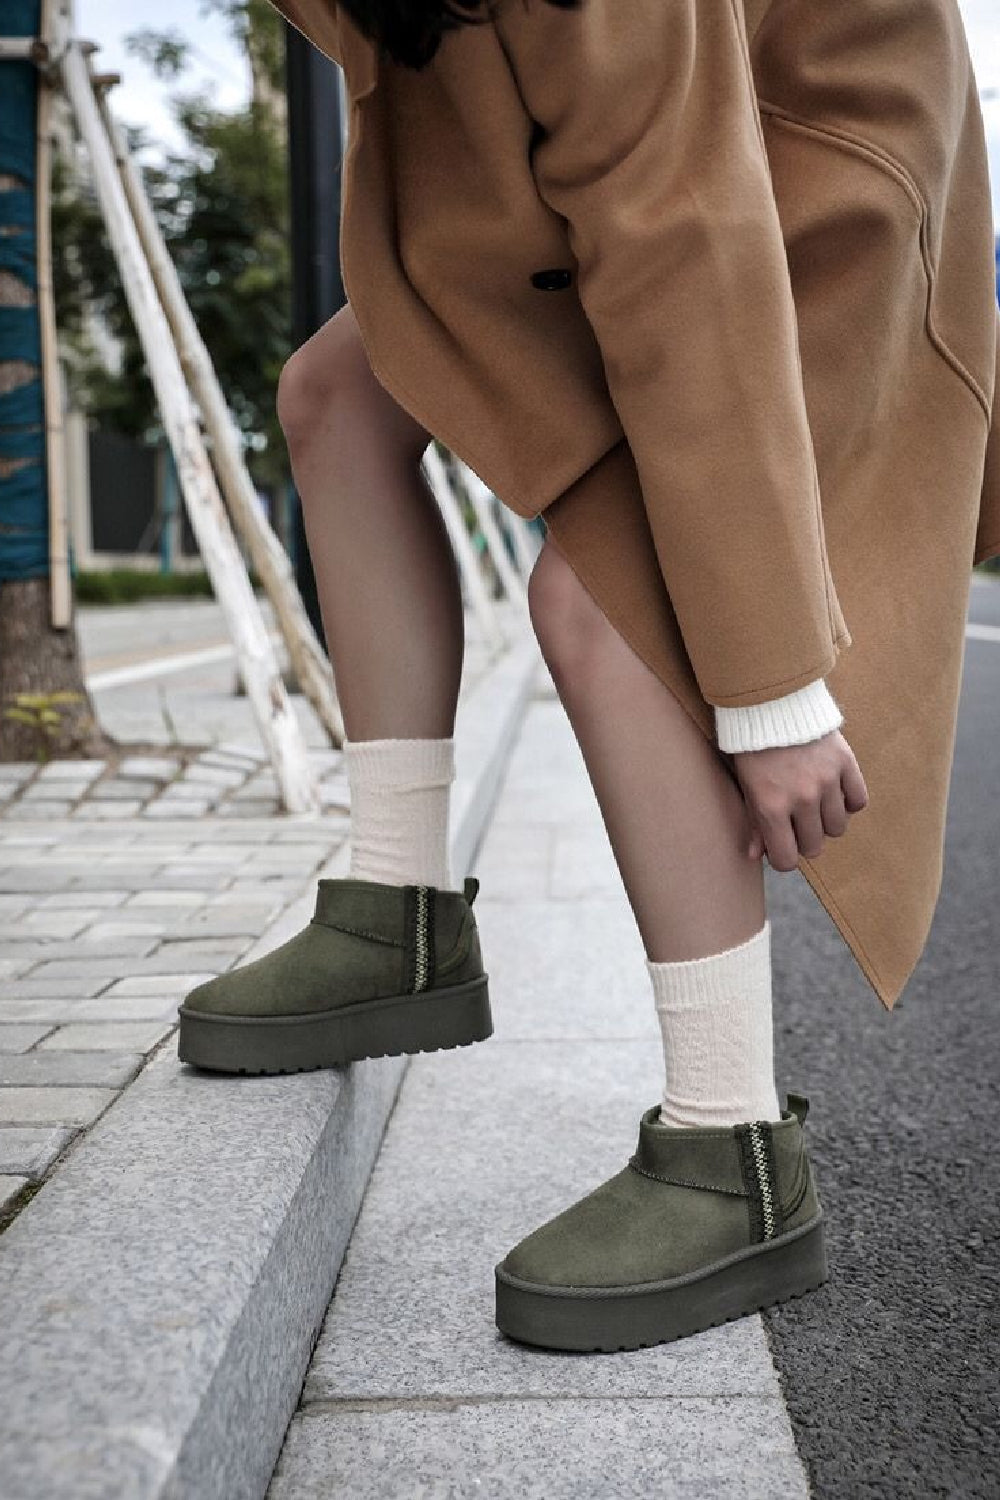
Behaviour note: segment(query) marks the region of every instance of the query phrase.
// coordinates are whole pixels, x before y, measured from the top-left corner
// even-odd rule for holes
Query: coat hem
[[[992,541],[984,544],[980,551],[974,554],[973,561],[974,567],[988,560],[993,557],[1000,556],[1000,536]]]
[[[391,373],[373,354],[372,342],[366,332],[363,317],[358,315],[359,304],[348,283],[347,256],[341,255],[341,272],[346,294],[346,304],[351,306],[362,345],[372,373],[383,388],[409,416],[428,433],[428,442],[439,442],[462,463],[468,467],[513,514],[528,522],[535,520],[604,458],[622,439],[617,437],[607,449],[581,471],[575,461],[572,474],[557,475],[555,495],[541,498],[533,497],[527,489],[516,504],[505,483],[501,491],[495,480],[496,466],[492,460],[484,461],[464,438],[456,435],[435,415],[429,420],[421,399],[412,393],[395,372]]]
[[[797,867],[819,902],[834,923],[851,952],[870,987],[886,1011],[891,1013],[902,988],[894,992],[883,984],[878,971],[868,955],[860,938],[813,863],[802,856]]]

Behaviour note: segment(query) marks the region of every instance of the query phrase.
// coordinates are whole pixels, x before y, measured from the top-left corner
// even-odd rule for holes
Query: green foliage
[[[219,111],[208,92],[176,92],[172,105],[187,146],[143,170],[145,185],[188,300],[245,443],[250,471],[260,487],[277,486],[287,478],[287,455],[273,405],[277,378],[291,347],[291,268],[286,136],[283,107],[283,33],[280,15],[266,0],[203,0],[202,10],[223,14],[247,56],[254,82],[253,99],[240,112]],[[54,274],[60,334],[67,353],[75,399],[103,425],[151,441],[161,433],[152,390],[92,190],[70,189],[64,167],[55,179],[53,238],[56,251]],[[179,33],[145,28],[129,37],[129,49],[167,78],[183,78],[191,49]],[[94,315],[120,346],[121,370],[108,374],[94,335]],[[128,132],[133,151],[151,144],[142,132]]]
[[[36,756],[39,761],[48,760],[50,743],[59,735],[63,718],[59,706],[67,703],[83,701],[84,694],[69,690],[60,690],[47,693],[14,693],[14,706],[4,708],[2,716],[11,721],[25,724],[36,733]]]
[[[175,78],[181,75],[187,65],[191,50],[190,45],[179,31],[159,32],[151,28],[140,28],[129,36],[129,51],[142,60],[160,77]]]
[[[118,568],[105,571],[80,571],[75,575],[74,585],[77,601],[83,604],[109,605],[130,604],[147,599],[199,597],[213,597],[214,593],[209,575],[203,571],[163,573],[137,569]],[[249,578],[256,593],[261,584],[254,571],[250,569]]]

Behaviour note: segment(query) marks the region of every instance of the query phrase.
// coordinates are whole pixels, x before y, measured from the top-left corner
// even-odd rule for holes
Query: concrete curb
[[[171,1040],[0,1239],[0,1316],[5,1356],[0,1367],[0,1487],[4,1500],[233,1500],[265,1494],[407,1062],[392,1058],[288,1079],[213,1079],[180,1066]],[[486,825],[540,660],[533,637],[514,646],[460,705],[457,726],[458,774],[453,803],[453,874],[465,875]],[[315,900],[313,883],[242,961],[267,952],[307,922]],[[342,849],[323,874],[345,873],[348,853]]]

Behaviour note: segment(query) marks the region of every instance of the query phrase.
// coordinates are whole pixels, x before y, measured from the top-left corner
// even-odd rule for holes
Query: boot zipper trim
[[[415,990],[421,990],[427,987],[429,967],[428,920],[428,887],[422,885],[417,887],[415,974]]]
[[[755,1168],[761,1194],[765,1239],[775,1237],[775,1208],[772,1188],[767,1169],[764,1145],[759,1122],[752,1122],[749,1128]]]
[[[771,1128],[768,1121],[754,1121],[734,1127],[740,1150],[741,1166],[750,1219],[751,1240],[757,1242],[774,1238],[783,1233],[784,1219],[779,1198]]]
[[[425,990],[432,985],[435,977],[435,943],[434,938],[435,888],[426,884],[406,887],[406,916],[407,990],[412,993]]]

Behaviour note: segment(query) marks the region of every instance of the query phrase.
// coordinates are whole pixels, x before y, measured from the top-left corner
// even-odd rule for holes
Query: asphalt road
[[[779,1086],[807,1093],[812,1157],[827,1221],[832,1281],[808,1298],[771,1311],[765,1319],[801,1453],[817,1497],[999,1496],[1000,1490],[1000,1185],[998,1090],[1000,1078],[1000,641],[968,640],[950,799],[943,888],[926,951],[892,1016],[885,1013],[805,882],[767,870],[769,906],[775,920],[775,996]],[[1000,580],[973,586],[969,620],[1000,627]]]

